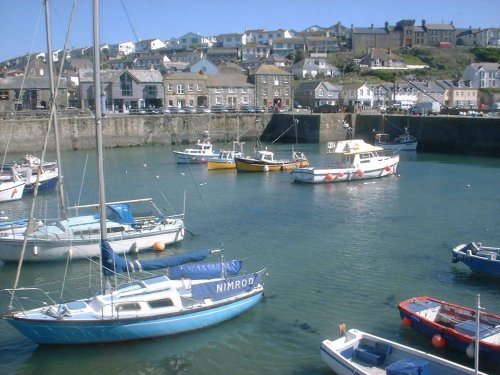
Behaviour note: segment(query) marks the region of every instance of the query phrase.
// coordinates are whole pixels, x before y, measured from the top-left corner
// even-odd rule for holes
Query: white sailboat
[[[220,253],[220,250],[206,250],[175,257],[149,261],[127,261],[116,255],[107,239],[106,205],[104,181],[101,114],[101,105],[97,100],[95,109],[100,211],[101,257],[102,274],[106,277],[106,288],[91,297],[64,303],[53,303],[35,309],[14,311],[4,314],[3,318],[25,336],[39,344],[91,344],[135,340],[183,333],[213,326],[241,314],[257,304],[263,297],[263,271],[240,276],[241,261],[222,262],[190,265],[185,263],[202,261],[212,253]],[[94,47],[95,91],[97,98],[100,92],[99,73],[98,0],[94,0],[93,6],[94,20]],[[135,279],[132,275],[134,271],[153,270],[168,269],[167,273],[143,279]],[[17,288],[22,262],[22,255],[13,289],[8,290],[11,294],[11,307],[18,301],[16,296],[24,289]],[[122,274],[126,278],[124,284],[111,286],[112,280],[120,279]]]

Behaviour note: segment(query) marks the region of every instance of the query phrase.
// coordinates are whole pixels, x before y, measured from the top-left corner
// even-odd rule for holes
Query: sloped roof
[[[291,73],[279,68],[274,65],[263,64],[252,74],[257,75],[285,75],[289,76],[293,75]]]
[[[225,74],[211,75],[208,78],[208,82],[209,86],[216,87],[255,87],[247,81],[247,76],[243,74],[231,73],[223,73]]]
[[[20,76],[17,77],[0,78],[0,89],[18,89],[22,86],[24,90],[29,89],[50,89],[50,82],[49,77],[38,77],[32,76],[24,77]],[[59,88],[63,89],[67,87],[67,83],[65,80],[61,80],[59,84]]]

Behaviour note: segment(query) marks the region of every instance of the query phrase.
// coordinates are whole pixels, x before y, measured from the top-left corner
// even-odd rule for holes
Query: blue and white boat
[[[26,184],[24,190],[27,193],[33,193],[38,179],[38,191],[57,191],[59,179],[58,162],[44,162],[42,163],[40,159],[32,155],[26,155],[23,159],[23,163],[16,167],[19,174],[26,180]]]
[[[178,164],[201,164],[206,163],[212,158],[217,158],[219,155],[219,153],[213,153],[213,146],[207,134],[203,140],[198,140],[194,148],[188,148],[183,151],[173,151],[175,159]]]
[[[350,375],[354,374],[365,375],[383,374],[390,375],[430,374],[439,375],[485,374],[475,370],[419,350],[355,329],[350,329],[344,336],[332,341],[327,339],[322,342],[320,348],[322,360],[339,375]]]
[[[204,260],[211,254],[221,250],[204,250],[167,258],[142,261],[127,261],[116,255],[107,241],[101,243],[102,258],[102,272],[109,280],[114,279],[119,275],[126,275],[128,281],[115,288],[110,288],[89,298],[62,303],[54,303],[30,310],[22,310],[5,314],[2,317],[25,336],[38,344],[60,344],[64,345],[87,344],[97,344],[135,340],[180,334],[213,326],[235,317],[255,306],[263,298],[263,271],[238,276],[243,262],[239,260],[224,262],[187,264]],[[167,273],[143,279],[136,279],[130,276],[134,272],[148,271],[165,269]],[[24,289],[8,290],[18,296]]]
[[[459,245],[452,249],[452,259],[453,263],[461,262],[468,266],[472,271],[492,276],[500,277],[500,248],[483,246],[481,242],[473,242],[466,244],[464,243]]]

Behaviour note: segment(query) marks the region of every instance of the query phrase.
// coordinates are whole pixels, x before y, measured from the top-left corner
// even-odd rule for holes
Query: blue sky
[[[179,37],[188,32],[210,35],[235,32],[241,33],[248,29],[262,29],[274,30],[279,28],[301,30],[313,25],[326,27],[340,22],[346,26],[383,26],[386,20],[392,25],[402,19],[414,19],[419,25],[424,18],[427,23],[448,23],[452,21],[456,27],[500,27],[500,0],[475,1],[465,0],[420,0],[415,2],[388,0],[284,0],[280,1],[200,0],[183,1],[161,0],[101,0],[101,43],[114,43],[142,39]],[[44,7],[44,0],[0,0],[0,61],[31,52],[46,51]],[[91,0],[78,0],[69,43],[70,47],[83,47],[92,45]],[[63,48],[74,0],[50,0],[54,49]]]

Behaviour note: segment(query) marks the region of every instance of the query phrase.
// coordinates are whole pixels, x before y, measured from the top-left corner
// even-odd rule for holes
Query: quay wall
[[[382,122],[382,115],[350,114],[314,114],[302,112],[300,113],[282,113],[234,114],[139,116],[122,115],[116,116],[110,115],[102,120],[104,146],[110,148],[162,144],[185,144],[194,143],[208,131],[213,142],[230,142],[239,136],[241,141],[253,141],[260,135],[263,142],[294,143],[319,143],[349,138],[351,129],[354,138],[361,138],[372,144],[374,130],[379,132]],[[500,117],[492,118],[453,116],[409,116],[388,115],[384,117],[384,131],[396,137],[406,126],[419,140],[418,151],[500,157]],[[41,154],[49,119],[0,120],[0,151]],[[61,149],[66,150],[92,149],[95,145],[95,129],[94,118],[90,116],[75,116],[58,119]],[[53,130],[49,136],[48,151],[56,150]]]

